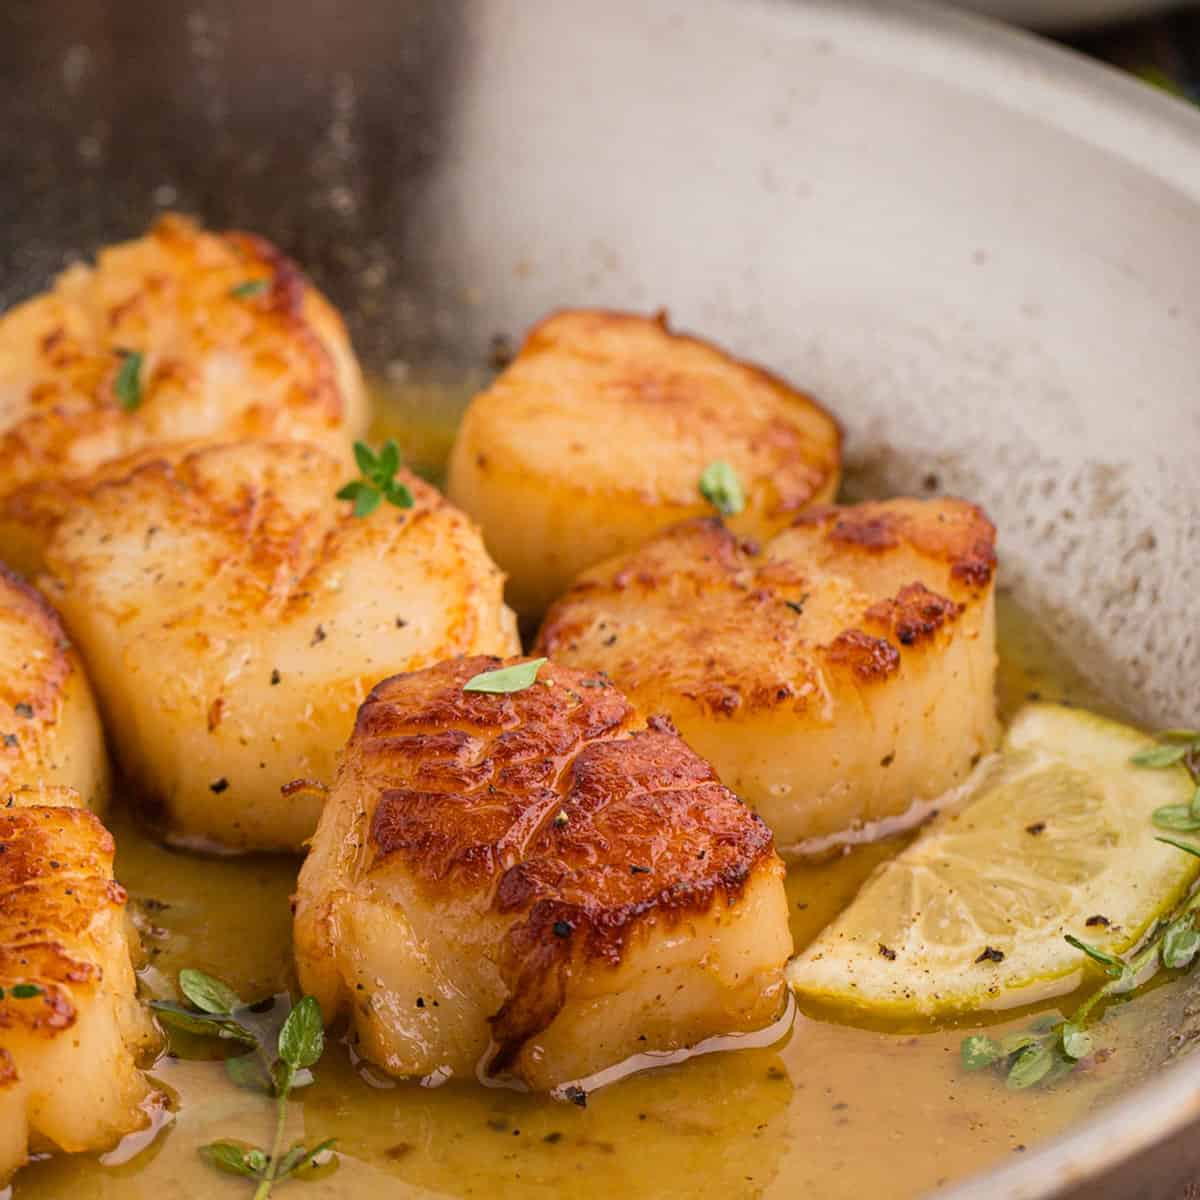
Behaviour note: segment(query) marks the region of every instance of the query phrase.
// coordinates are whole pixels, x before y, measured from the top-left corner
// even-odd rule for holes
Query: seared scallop
[[[815,511],[760,546],[739,539],[716,519],[681,524],[636,551],[586,572],[548,614],[537,641],[538,651],[574,667],[603,671],[644,710],[669,712],[689,744],[714,764],[723,782],[750,803],[769,823],[784,851],[816,851],[885,831],[959,784],[995,743],[994,528],[980,509],[961,500],[897,500]]]
[[[781,969],[791,947],[780,862],[767,827],[737,800],[663,718],[647,719],[600,677],[544,663],[533,686],[508,695],[463,690],[474,676],[501,666],[495,658],[475,657],[388,679],[375,688],[360,711],[300,878],[294,940],[301,985],[318,998],[327,1017],[347,1019],[359,1054],[393,1075],[443,1079],[489,1072],[515,1075],[537,1090],[583,1080],[640,1052],[682,1050],[719,1035],[761,1030],[781,1016]]]
[[[361,518],[334,495],[347,478],[341,463],[312,445],[248,442],[200,449],[175,462],[153,461],[82,496],[58,528],[46,554],[51,576],[44,581],[85,658],[117,755],[142,796],[152,823],[177,842],[237,849],[297,849],[314,830],[321,802],[318,788],[280,789],[296,779],[328,780],[362,699],[379,678],[455,655],[516,650],[515,620],[502,602],[503,579],[470,522],[417,477],[400,472],[415,501],[407,510],[387,504]]]
[[[16,790],[35,794],[59,787],[74,788],[88,807],[101,812],[109,799],[109,773],[101,725],[78,653],[68,641],[60,620],[41,593],[0,564],[0,805]]]
[[[244,233],[208,233],[181,217],[167,216],[140,239],[102,249],[94,266],[75,264],[60,276],[52,289],[0,316],[0,556],[16,568],[32,574],[55,517],[72,504],[73,482],[112,461],[151,447],[251,437],[303,439],[344,455],[366,424],[366,397],[358,367],[339,316],[290,261],[266,240]]]
[[[669,331],[665,318],[597,311],[564,311],[533,328],[516,359],[489,389],[474,398],[461,424],[449,465],[448,495],[479,523],[490,551],[509,576],[509,600],[522,615],[539,615],[584,568],[636,546],[665,526],[712,510],[700,491],[701,477],[713,463],[728,463],[739,478],[746,506],[734,522],[739,532],[762,538],[787,523],[801,508],[833,499],[841,470],[838,424],[806,394],[707,343]]]
[[[95,814],[70,805],[75,794],[59,789],[39,796],[19,792],[0,805],[0,983],[0,1186],[26,1160],[30,1146],[73,1152],[108,1148],[125,1134],[146,1125],[150,1087],[138,1066],[140,1055],[156,1042],[153,1025],[137,1001],[123,889],[112,879],[113,841]]]

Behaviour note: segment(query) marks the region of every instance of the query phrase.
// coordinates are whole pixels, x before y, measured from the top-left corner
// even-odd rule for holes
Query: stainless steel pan
[[[262,229],[295,253],[346,310],[366,361],[481,362],[493,334],[514,334],[551,305],[575,302],[656,307],[811,386],[847,421],[851,470],[868,486],[912,490],[928,475],[987,504],[1002,530],[1006,579],[1114,696],[1149,722],[1200,719],[1200,484],[1200,118],[1184,106],[1033,39],[966,18],[880,0],[786,3],[677,0],[459,0],[167,5],[140,0],[15,0],[0,11],[0,303],[31,293],[69,258],[139,229],[162,207],[197,211],[212,223]],[[958,1196],[1165,1196],[1200,1159],[1200,1059],[1184,1058],[1083,1127],[958,1190]]]

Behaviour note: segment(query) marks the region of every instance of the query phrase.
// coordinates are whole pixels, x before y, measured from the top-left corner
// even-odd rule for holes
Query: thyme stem
[[[282,1155],[287,1113],[287,1105],[292,1082],[293,1072],[289,1066],[280,1087],[277,1102],[277,1118],[273,1142],[266,1171],[254,1193],[253,1200],[266,1200],[276,1179],[278,1165]]]

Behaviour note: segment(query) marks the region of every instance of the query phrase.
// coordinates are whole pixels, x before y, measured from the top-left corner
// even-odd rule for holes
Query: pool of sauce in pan
[[[362,1078],[339,1040],[328,1045],[312,1086],[294,1094],[288,1134],[296,1140],[338,1139],[339,1166],[313,1179],[280,1185],[295,1200],[346,1197],[614,1197],[896,1197],[923,1193],[1018,1154],[1079,1118],[1139,1070],[1134,1044],[1167,1018],[1166,987],[1106,1016],[1099,1041],[1115,1051],[1103,1066],[1068,1077],[1051,1090],[1012,1093],[992,1074],[964,1075],[957,1050],[967,1027],[901,1035],[857,1029],[799,1015],[789,1036],[773,1048],[714,1054],[631,1077],[591,1094],[585,1108],[463,1082],[434,1089]],[[119,807],[108,819],[118,845],[117,874],[130,892],[148,957],[141,976],[148,994],[166,995],[179,968],[194,965],[228,980],[248,999],[281,991],[291,982],[289,897],[298,863],[289,857],[204,858],[168,851],[148,841]],[[16,1199],[141,1200],[252,1195],[249,1181],[218,1173],[200,1158],[197,1147],[221,1137],[267,1145],[273,1126],[273,1102],[232,1085],[218,1062],[161,1057],[150,1074],[173,1100],[174,1117],[152,1141],[130,1139],[110,1155],[48,1158],[20,1172],[12,1191]],[[1007,718],[1030,694],[1102,707],[1021,612],[1000,593],[1000,710]],[[874,866],[901,848],[895,838],[820,865],[791,869],[787,888],[798,949],[851,898]],[[408,386],[392,409],[406,424],[389,423],[415,461],[433,475],[447,447],[446,425],[461,404],[461,393],[434,377]],[[1024,1013],[993,1026],[993,1032],[1025,1024]],[[412,422],[413,411],[432,415],[421,427]]]

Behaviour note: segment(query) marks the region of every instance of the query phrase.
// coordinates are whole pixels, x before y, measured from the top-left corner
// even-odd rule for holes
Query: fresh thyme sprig
[[[414,501],[410,489],[394,477],[400,465],[400,452],[394,440],[388,439],[377,455],[365,442],[357,441],[354,446],[355,459],[363,478],[349,482],[336,493],[337,498],[354,501],[354,516],[362,518],[372,514],[384,498],[397,508],[412,508]]]
[[[1155,974],[1160,966],[1176,971],[1189,967],[1200,952],[1200,891],[1183,902],[1168,919],[1159,923],[1137,952],[1128,957],[1114,956],[1069,934],[1065,940],[1096,963],[1108,977],[1107,982],[1085,999],[1067,1019],[1040,1017],[1028,1029],[997,1040],[982,1034],[970,1035],[961,1043],[961,1062],[969,1072],[997,1065],[1003,1070],[1009,1087],[1019,1089],[1051,1082],[1070,1072],[1079,1060],[1090,1055],[1094,1045],[1086,1027],[1097,1007],[1107,1000],[1131,992]],[[1155,826],[1175,832],[1200,832],[1200,730],[1174,729],[1157,734],[1156,744],[1130,757],[1131,765],[1159,770],[1183,765],[1195,786],[1190,803],[1162,806],[1151,815]],[[1165,835],[1156,839],[1200,859],[1200,847]]]
[[[236,1041],[249,1050],[224,1060],[227,1073],[237,1085],[271,1093],[277,1104],[276,1126],[270,1150],[221,1140],[201,1147],[201,1154],[217,1169],[257,1181],[253,1200],[266,1200],[274,1187],[306,1164],[316,1164],[330,1156],[335,1139],[328,1139],[310,1147],[298,1143],[285,1150],[284,1144],[288,1101],[292,1090],[312,1082],[311,1069],[320,1058],[324,1045],[323,1018],[317,999],[307,995],[289,1009],[281,996],[248,1006],[228,984],[197,969],[184,969],[179,976],[179,987],[193,1008],[166,1001],[153,1001],[150,1006],[167,1026],[193,1035]],[[274,1034],[274,1051],[267,1049]],[[277,1019],[286,1010],[282,1025]]]
[[[1160,963],[1173,970],[1188,967],[1200,949],[1200,936],[1195,927],[1196,912],[1200,909],[1200,893],[1184,903],[1170,920],[1158,924],[1140,950],[1128,958],[1112,955],[1070,934],[1064,940],[1087,955],[1108,977],[1107,982],[1084,1000],[1066,1020],[1050,1016],[1037,1017],[1028,1030],[1010,1034],[998,1040],[982,1034],[970,1035],[961,1043],[961,1059],[964,1069],[973,1071],[992,1066],[1002,1067],[1008,1087],[1020,1090],[1039,1083],[1051,1083],[1071,1071],[1078,1062],[1093,1051],[1093,1040],[1087,1029],[1089,1020],[1100,1003],[1135,990],[1156,972]],[[1200,849],[1171,839],[1158,838],[1200,858]]]

